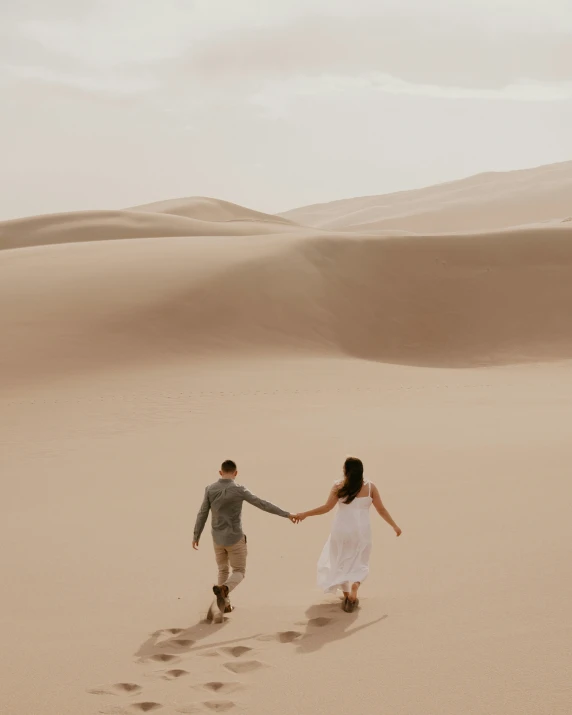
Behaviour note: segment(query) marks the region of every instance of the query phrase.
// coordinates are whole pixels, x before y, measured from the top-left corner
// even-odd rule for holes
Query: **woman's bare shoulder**
[[[330,495],[337,495],[339,491],[343,484],[343,480],[336,480],[338,481],[334,482],[331,488]]]

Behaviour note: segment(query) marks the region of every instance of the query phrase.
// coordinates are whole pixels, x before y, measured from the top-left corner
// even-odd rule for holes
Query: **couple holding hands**
[[[236,483],[237,465],[231,459],[222,463],[219,480],[206,487],[203,501],[198,513],[193,538],[193,549],[197,548],[210,511],[212,515],[212,532],[219,579],[213,589],[220,616],[233,610],[229,597],[230,592],[245,578],[247,554],[247,540],[242,530],[242,506],[245,501],[271,514],[287,518],[296,524],[310,517],[325,514],[338,506],[329,537],[318,560],[317,573],[318,586],[326,592],[343,591],[342,609],[347,612],[353,612],[359,602],[358,595],[359,587],[369,573],[369,561],[372,544],[369,511],[372,504],[383,519],[393,528],[398,537],[402,532],[385,508],[376,485],[364,479],[363,463],[355,457],[345,459],[342,479],[334,484],[325,503],[320,507],[293,515],[256,496],[244,487]],[[214,603],[209,612],[209,620],[214,619]]]

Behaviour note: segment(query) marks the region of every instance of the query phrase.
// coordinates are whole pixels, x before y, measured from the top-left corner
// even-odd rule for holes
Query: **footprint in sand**
[[[241,689],[242,685],[238,682],[220,682],[216,681],[202,684],[195,686],[198,689],[205,690],[216,693],[229,693],[234,692]]]
[[[165,653],[159,653],[151,656],[151,660],[158,662],[172,662],[178,660],[178,658],[176,655]]]
[[[295,631],[286,631],[281,633],[259,636],[258,640],[266,642],[271,641],[277,641],[281,643],[291,643],[298,639],[298,638],[302,637],[302,633]]]
[[[179,635],[183,633],[185,629],[179,628],[170,628],[166,629],[160,629],[150,634],[154,637],[159,637],[167,635]]]
[[[109,686],[101,686],[89,689],[88,693],[96,695],[117,695],[134,694],[139,693],[143,688],[137,684],[125,682],[123,683],[119,683]]]
[[[228,654],[235,658],[239,658],[248,653],[253,649],[245,646],[236,646],[234,647],[226,648],[222,649],[223,652]]]
[[[223,664],[226,669],[236,674],[245,674],[253,672],[262,668],[267,667],[264,663],[256,660],[250,660],[252,661],[232,662]]]
[[[226,712],[232,709],[236,706],[234,702],[230,701],[207,701],[203,703],[203,704],[206,709],[211,711],[218,712]]]
[[[176,712],[185,715],[193,715],[207,711],[214,712],[227,712],[233,709],[237,708],[237,704],[231,701],[207,701],[201,704],[197,704],[195,703],[176,707]]]
[[[324,617],[318,617],[309,620],[307,625],[313,627],[322,627],[326,626],[332,622],[332,619]]]
[[[163,707],[160,703],[145,701],[146,702],[135,703],[129,706],[125,707],[111,706],[113,707],[105,708],[98,711],[103,715],[140,715],[141,713],[157,711]]]
[[[187,675],[189,675],[188,671],[181,669],[173,669],[165,672],[161,677],[167,680],[175,680]]]

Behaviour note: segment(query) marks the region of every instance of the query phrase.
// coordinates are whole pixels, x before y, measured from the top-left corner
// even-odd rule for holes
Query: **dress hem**
[[[338,590],[343,591],[343,586],[348,583],[350,584],[359,582],[361,584],[366,580],[369,574],[364,575],[366,576],[359,576],[349,575],[351,576],[343,581],[343,582],[329,586],[324,587],[322,584],[318,584],[318,587],[325,593],[334,593],[338,591]]]

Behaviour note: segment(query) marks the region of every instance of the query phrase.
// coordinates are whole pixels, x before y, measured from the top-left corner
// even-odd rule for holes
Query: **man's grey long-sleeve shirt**
[[[230,546],[236,544],[243,536],[241,515],[244,500],[260,509],[272,514],[287,518],[290,517],[289,513],[270,503],[257,497],[244,487],[238,484],[232,479],[219,479],[218,481],[208,486],[205,491],[204,499],[197,516],[194,533],[194,541],[198,542],[205,526],[210,511],[212,511],[212,535],[216,544],[222,546]]]

